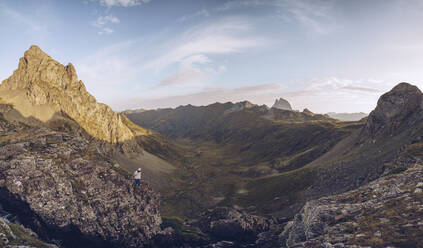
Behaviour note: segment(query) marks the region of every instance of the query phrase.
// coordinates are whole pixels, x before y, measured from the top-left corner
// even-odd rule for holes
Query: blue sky
[[[379,96],[399,82],[404,81],[423,87],[423,2],[418,0],[189,0],[56,0],[0,0],[0,55],[0,80],[6,79],[17,68],[18,60],[31,44],[35,44],[64,65],[71,61],[75,66],[79,77],[98,100],[109,105],[114,109],[174,107],[187,104],[202,105],[218,102],[249,100],[254,103],[271,105],[276,98],[282,97],[290,101],[295,109],[308,108],[315,112],[368,112],[373,109]]]

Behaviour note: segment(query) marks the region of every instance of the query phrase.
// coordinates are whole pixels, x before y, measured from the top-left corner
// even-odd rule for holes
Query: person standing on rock
[[[141,168],[138,168],[134,173],[135,184],[136,186],[141,185]]]

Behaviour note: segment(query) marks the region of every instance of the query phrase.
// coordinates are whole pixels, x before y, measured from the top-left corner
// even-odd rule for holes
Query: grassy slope
[[[241,205],[245,207],[258,206],[258,213],[266,213],[274,211],[275,206],[266,201],[266,197],[274,198],[279,196],[280,201],[295,202],[298,194],[295,190],[299,183],[306,186],[311,180],[309,174],[302,172],[301,176],[296,176],[295,170],[314,160],[326,152],[343,138],[363,125],[359,122],[346,123],[319,117],[314,119],[297,112],[293,114],[296,119],[284,120],[275,120],[270,118],[260,109],[255,107],[238,111],[229,111],[234,105],[228,104],[215,104],[204,107],[194,107],[190,106],[173,110],[148,111],[142,113],[128,114],[129,119],[138,124],[156,131],[173,139],[184,151],[184,161],[175,172],[173,176],[175,184],[161,192],[163,196],[162,211],[164,215],[194,216],[208,207],[219,205]],[[266,182],[255,190],[254,186],[258,182]],[[293,181],[289,178],[301,178],[304,182]],[[266,209],[260,206],[261,202],[268,204]]]
[[[296,170],[269,177],[252,181],[246,186],[250,193],[238,199],[243,205],[256,204],[262,213],[276,213],[288,216],[298,210],[302,203],[309,199],[317,198],[320,196],[343,192],[357,187],[378,178],[382,174],[399,172],[411,164],[407,161],[414,161],[422,158],[421,145],[423,134],[423,124],[409,126],[408,122],[404,121],[402,125],[393,130],[386,130],[380,133],[375,138],[363,137],[359,130],[335,146],[327,153],[305,166]],[[262,192],[272,192],[269,194],[262,194]]]

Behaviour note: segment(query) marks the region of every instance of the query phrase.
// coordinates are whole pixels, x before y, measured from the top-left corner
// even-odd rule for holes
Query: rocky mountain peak
[[[396,86],[390,91],[380,97],[377,106],[374,113],[379,115],[379,116],[389,120],[395,118],[403,117],[416,109],[416,108],[420,108],[423,97],[422,93],[416,86],[406,83],[401,83]]]
[[[364,130],[370,134],[373,135],[381,129],[388,127],[391,131],[407,120],[412,122],[415,116],[414,113],[418,113],[422,108],[423,94],[416,86],[403,82],[396,86],[390,91],[381,96],[378,101],[377,106],[374,111],[371,112],[369,116],[368,121]]]
[[[44,52],[37,46],[36,45],[32,45],[24,54],[24,58],[28,60],[38,60],[47,59],[51,59],[49,55],[48,55]]]
[[[24,57],[20,58],[18,69],[14,71],[13,75],[1,83],[0,90],[2,100],[6,103],[13,104],[15,108],[25,117],[33,117],[43,122],[48,122],[54,118],[59,113],[64,113],[69,117],[76,121],[88,134],[98,139],[112,143],[117,143],[129,140],[133,140],[136,134],[147,133],[141,128],[135,130],[128,126],[136,126],[130,124],[126,117],[116,114],[111,108],[104,104],[98,103],[94,97],[88,93],[82,81],[78,80],[77,74],[74,66],[70,63],[66,66],[59,63],[46,54],[37,46],[33,45],[24,53]]]
[[[274,104],[273,104],[272,108],[275,108],[285,110],[292,110],[290,103],[286,100],[282,98],[278,98],[280,99],[276,99]]]
[[[306,107],[303,111],[304,114],[310,115],[314,115],[315,114],[308,109]]]

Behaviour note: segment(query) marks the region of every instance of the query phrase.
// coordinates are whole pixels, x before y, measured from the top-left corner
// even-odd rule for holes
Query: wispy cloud
[[[29,29],[27,30],[30,32],[42,32],[46,33],[48,31],[47,30],[46,26],[39,23],[35,20],[29,17],[28,16],[8,7],[2,4],[0,4],[0,12],[9,17],[15,20],[19,23],[26,25]]]
[[[311,0],[299,0],[295,1],[285,0],[277,0],[272,3],[276,6],[280,8],[279,13],[284,17],[281,19],[293,19],[299,23],[305,30],[314,34],[327,34],[336,29],[338,24],[334,20],[332,11],[335,6],[335,1]]]
[[[120,22],[120,20],[115,16],[111,15],[108,15],[104,16],[99,16],[95,22],[93,22],[93,26],[98,27],[100,28],[109,23],[115,23],[115,24]]]
[[[396,82],[391,80],[378,80],[370,78],[368,79],[349,79],[333,77],[329,77],[325,78],[319,78],[311,80],[305,84],[305,86],[298,90],[283,92],[282,95],[293,103],[293,105],[300,109],[308,108],[315,112],[325,113],[326,112],[355,112],[359,111],[368,112],[372,110],[376,104],[378,97],[385,92],[394,86]]]
[[[164,44],[163,47],[165,50],[162,55],[148,63],[146,66],[153,69],[160,70],[173,63],[183,62],[186,58],[194,55],[215,54],[222,54],[242,52],[244,49],[265,45],[268,40],[262,37],[246,36],[245,35],[251,28],[250,24],[245,20],[233,18],[235,19],[226,19],[210,24],[197,26],[188,30],[171,42]]]
[[[172,36],[168,33],[163,33],[116,44],[102,49],[75,63],[81,74],[81,78],[87,82],[87,86],[97,92],[115,91],[116,85],[121,85],[120,89],[126,89],[131,96],[141,92],[146,96],[165,96],[190,92],[198,92],[205,88],[214,86],[216,77],[230,70],[223,60],[214,59],[218,56],[249,52],[253,49],[259,49],[269,44],[270,40],[257,35],[250,31],[250,27],[247,21],[239,18],[231,18],[203,24],[190,28],[179,34]],[[144,47],[149,47],[149,49],[138,49]],[[105,93],[102,95],[108,97]]]
[[[371,79],[359,79],[355,80],[332,77],[320,78],[300,83],[304,87],[294,90],[286,86],[286,83],[280,83],[260,84],[252,86],[231,89],[225,88],[207,88],[195,93],[169,96],[150,97],[144,95],[131,99],[131,101],[120,100],[115,105],[118,109],[135,108],[144,108],[148,109],[168,107],[175,107],[188,104],[197,105],[207,105],[216,102],[237,102],[247,100],[257,104],[265,104],[269,106],[273,103],[276,98],[282,97],[288,100],[295,109],[301,110],[307,108],[314,112],[320,113],[335,112],[358,112],[356,111],[370,112],[375,106],[380,95],[387,91],[395,85],[394,81],[386,81]]]
[[[226,71],[226,66],[221,64],[216,66],[210,56],[224,54],[241,53],[252,48],[263,46],[269,43],[269,40],[262,37],[251,35],[249,32],[251,27],[247,21],[237,18],[231,18],[218,21],[210,24],[197,26],[188,30],[178,37],[169,42],[167,42],[161,46],[162,53],[158,56],[145,64],[145,69],[152,69],[157,72],[159,72],[171,66],[176,65],[180,69],[174,74],[169,76],[161,81],[158,85],[160,87],[192,84],[203,87],[206,86],[209,78]]]
[[[118,109],[123,110],[129,108],[142,108],[151,109],[169,107],[176,107],[182,105],[192,104],[197,106],[211,104],[217,102],[237,102],[247,100],[251,101],[254,103],[262,103],[265,99],[270,99],[269,102],[274,101],[275,98],[280,96],[280,92],[286,87],[280,84],[262,84],[253,86],[230,89],[220,87],[218,88],[208,88],[198,92],[189,94],[161,97],[156,98],[140,97],[129,101],[121,100],[114,105]]]
[[[115,16],[111,15],[107,15],[105,16],[99,16],[96,21],[94,21],[90,24],[93,26],[99,29],[98,34],[110,34],[114,32],[115,31],[108,26],[110,24],[116,24],[120,23],[120,19]]]
[[[184,22],[192,19],[198,17],[210,17],[211,15],[211,14],[208,9],[203,9],[199,11],[198,11],[193,14],[189,15],[185,15],[178,19],[177,21],[180,22]]]
[[[139,5],[144,4],[150,2],[150,0],[97,0],[101,5],[109,7],[119,6],[120,7],[130,7]]]
[[[302,26],[305,32],[312,34],[328,34],[337,28],[339,24],[334,21],[333,11],[337,2],[330,0],[265,0],[267,1],[259,0],[233,0],[224,2],[223,4],[213,9],[207,11],[207,16],[208,16],[215,12],[228,12],[245,8],[265,7],[274,12],[273,15],[278,16],[281,21],[291,24],[295,22]],[[201,16],[201,11],[189,17]]]

